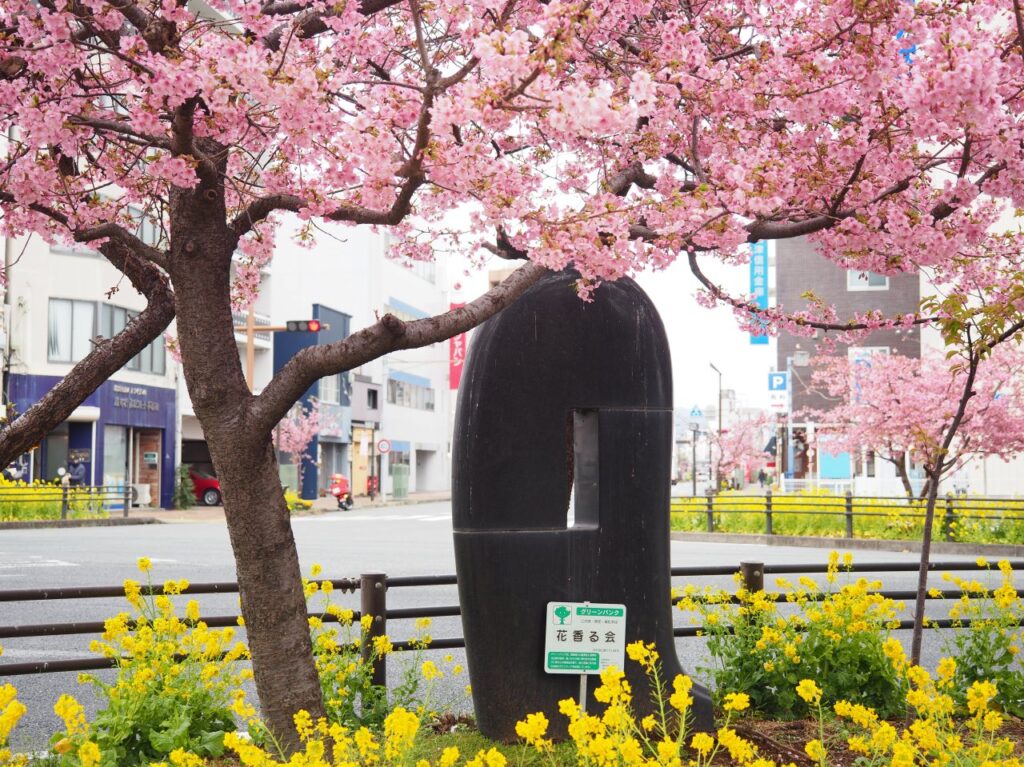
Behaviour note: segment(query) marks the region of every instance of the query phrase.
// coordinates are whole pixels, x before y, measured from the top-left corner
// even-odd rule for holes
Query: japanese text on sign
[[[605,604],[562,602],[549,602],[547,608],[544,670],[549,673],[596,674],[612,665],[624,669],[626,616],[625,606],[620,604]]]

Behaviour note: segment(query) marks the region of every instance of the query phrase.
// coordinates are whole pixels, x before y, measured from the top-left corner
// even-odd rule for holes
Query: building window
[[[336,405],[340,404],[340,393],[341,389],[340,382],[340,374],[326,376],[320,380],[320,401],[327,404],[332,404]]]
[[[889,286],[889,277],[868,271],[856,270],[847,270],[847,290],[852,291],[879,290],[887,290]]]
[[[370,410],[378,410],[378,389],[372,389],[367,389],[367,408]]]
[[[161,237],[161,232],[157,223],[140,209],[133,207],[129,207],[128,211],[135,223],[136,228],[135,235],[147,245],[155,247],[159,244]]]
[[[432,260],[425,261],[423,260],[408,261],[406,265],[413,274],[433,284],[436,282],[436,262]]]
[[[126,364],[125,369],[163,376],[166,372],[166,353],[164,339],[162,333]],[[112,338],[122,331],[128,323],[138,316],[138,312],[131,311],[124,308],[106,304],[102,304],[100,308],[99,325],[99,335],[108,338]]]
[[[95,303],[91,302],[51,298],[49,302],[48,346],[48,360],[56,362],[77,362],[89,354],[93,347],[91,342],[95,334]]]
[[[435,393],[433,388],[419,383],[393,378],[389,378],[387,382],[387,399],[388,403],[406,407],[433,411],[435,407]]]

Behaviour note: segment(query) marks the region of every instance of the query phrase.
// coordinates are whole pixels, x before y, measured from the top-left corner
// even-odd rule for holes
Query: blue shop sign
[[[173,389],[126,383],[115,381],[108,381],[99,388],[99,405],[104,413],[104,419],[107,423],[131,426],[166,428],[169,413],[173,417],[175,403],[175,393]]]

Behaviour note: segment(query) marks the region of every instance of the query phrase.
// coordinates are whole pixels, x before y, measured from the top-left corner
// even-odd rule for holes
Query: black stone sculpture
[[[470,677],[478,725],[484,736],[504,740],[515,739],[514,724],[528,713],[544,710],[556,736],[564,735],[566,720],[557,710],[557,701],[580,694],[578,676],[545,674],[543,667],[546,606],[549,601],[624,603],[627,608],[627,641],[655,642],[667,680],[682,672],[674,647],[670,598],[669,483],[673,427],[671,363],[663,325],[652,303],[633,281],[626,279],[601,285],[587,304],[575,292],[576,273],[564,272],[550,275],[476,332],[465,366],[457,406],[453,463],[453,507],[455,552]],[[711,704],[706,689],[694,685],[693,726],[698,729],[712,728]],[[645,712],[649,689],[638,665],[625,663],[637,710]],[[575,488],[573,526],[567,527],[570,493]],[[589,710],[599,709],[591,695],[599,680],[591,678]]]

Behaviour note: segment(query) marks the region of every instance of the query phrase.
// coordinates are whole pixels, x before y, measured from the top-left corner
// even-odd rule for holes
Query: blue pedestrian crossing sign
[[[694,405],[689,413],[687,420],[687,428],[691,431],[704,431],[707,427],[707,420],[699,406]]]

